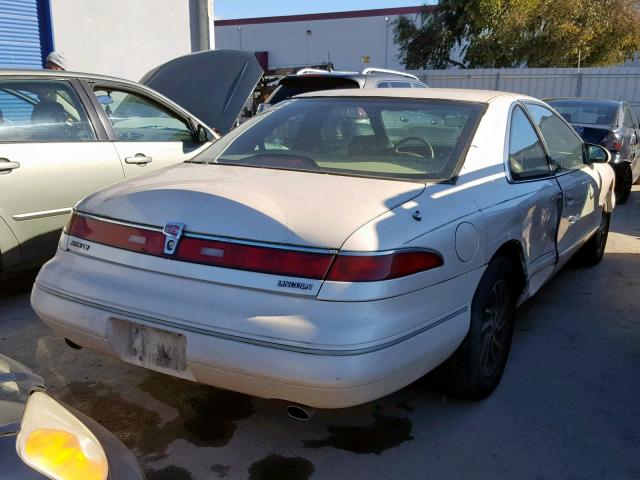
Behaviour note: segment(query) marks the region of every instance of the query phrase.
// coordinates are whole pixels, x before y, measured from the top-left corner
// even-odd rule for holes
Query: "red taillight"
[[[409,250],[379,255],[338,255],[327,277],[328,281],[355,282],[364,282],[388,280],[410,275],[442,266],[444,261],[439,254],[429,251],[415,251]]]
[[[120,249],[188,262],[209,265],[218,267],[251,271],[270,274],[321,280],[349,282],[368,282],[394,279],[438,267],[443,265],[442,257],[437,253],[425,250],[409,250],[377,255],[340,255],[336,256],[332,253],[320,253],[273,247],[269,247],[187,236],[181,239],[175,254],[167,256],[164,252],[165,235],[161,231],[120,224],[74,214],[65,227],[65,232],[74,237]]]
[[[624,142],[624,138],[617,132],[612,130],[607,133],[607,134],[601,142],[601,145],[608,149],[612,151],[619,152],[623,149]]]
[[[323,280],[334,258],[334,254],[314,253],[277,248],[273,248],[193,238],[183,238],[174,257],[179,260],[216,266],[226,268],[246,270],[264,273]]]
[[[107,222],[84,216],[74,215],[70,221],[70,228],[68,233],[72,236],[113,247],[119,248],[135,252],[161,256],[164,255],[164,236],[162,232]]]
[[[107,222],[88,217],[73,215],[66,227],[70,235],[93,242],[130,251],[195,263],[227,268],[245,270],[280,275],[323,280],[335,256],[330,253],[317,253],[249,245],[238,243],[188,237],[182,237],[175,255],[164,255],[165,236],[162,232]]]

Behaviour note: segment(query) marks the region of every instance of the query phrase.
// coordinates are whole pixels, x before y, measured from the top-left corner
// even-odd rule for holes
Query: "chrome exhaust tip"
[[[287,415],[292,418],[298,420],[303,421],[307,421],[316,413],[316,409],[309,407],[301,405],[288,405],[286,408]]]

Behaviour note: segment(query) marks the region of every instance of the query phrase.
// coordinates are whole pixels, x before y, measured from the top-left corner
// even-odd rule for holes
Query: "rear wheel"
[[[609,230],[611,214],[603,210],[600,227],[581,249],[578,254],[578,258],[581,263],[586,266],[592,266],[597,264],[602,260],[606,246]]]
[[[631,167],[627,166],[625,169],[624,174],[621,181],[619,190],[616,194],[618,204],[624,204],[628,199],[630,195],[632,187],[633,181],[633,176]]]
[[[481,399],[487,397],[498,385],[505,368],[511,345],[517,296],[513,288],[515,284],[513,266],[507,258],[500,256],[491,261],[480,282],[474,296],[471,307],[470,328],[464,340],[456,351],[439,369],[436,374],[446,392],[460,397],[471,399]]]

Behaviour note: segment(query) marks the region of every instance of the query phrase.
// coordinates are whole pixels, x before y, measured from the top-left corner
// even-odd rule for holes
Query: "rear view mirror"
[[[611,155],[609,151],[603,147],[598,145],[592,144],[585,144],[586,155],[588,163],[608,163],[611,159]]]

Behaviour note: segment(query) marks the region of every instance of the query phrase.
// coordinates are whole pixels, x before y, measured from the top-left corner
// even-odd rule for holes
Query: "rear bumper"
[[[481,269],[432,287],[399,297],[373,302],[329,302],[241,289],[246,302],[240,302],[221,285],[205,284],[209,302],[190,300],[182,304],[183,318],[169,317],[164,302],[176,300],[167,297],[167,291],[153,289],[131,296],[127,285],[151,285],[146,275],[162,277],[166,276],[87,258],[71,273],[64,267],[66,259],[78,260],[78,254],[60,253],[41,270],[32,294],[32,305],[40,317],[58,333],[78,344],[135,364],[142,364],[123,355],[121,325],[126,322],[182,334],[186,337],[186,370],[172,371],[141,365],[183,378],[260,397],[280,399],[320,408],[341,408],[371,401],[401,388],[422,376],[442,362],[455,350],[466,334],[469,323],[468,302],[482,273]],[[213,316],[234,315],[238,325],[249,320],[278,323],[272,335],[250,335],[228,329],[213,328],[193,320]],[[119,300],[108,295],[104,287],[96,289],[90,274],[97,261],[118,284],[109,289],[121,293]],[[173,278],[172,291],[198,290],[189,280]],[[287,331],[305,334],[297,341],[286,340],[276,335]],[[378,331],[379,339],[364,338],[363,321],[370,325],[369,331]],[[341,345],[322,343],[322,338],[341,338]],[[255,315],[255,306],[270,315],[263,317]],[[336,335],[327,335],[326,329],[339,329]],[[140,304],[151,305],[150,310],[140,311]],[[395,325],[396,334],[390,334],[388,329]]]
[[[624,176],[627,170],[627,169],[631,167],[631,163],[627,160],[622,158],[618,152],[612,152],[612,155],[615,155],[615,159],[608,164],[614,169],[615,175],[615,189],[618,193],[622,189]]]

